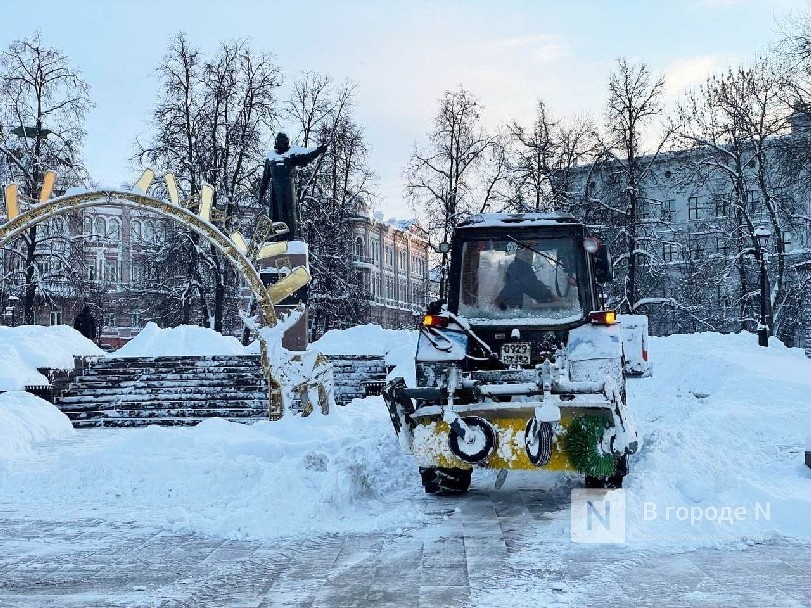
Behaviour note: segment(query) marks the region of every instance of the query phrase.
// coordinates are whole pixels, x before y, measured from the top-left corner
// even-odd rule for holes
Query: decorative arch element
[[[297,267],[286,277],[266,288],[262,283],[256,263],[263,258],[285,254],[287,250],[287,242],[281,241],[264,244],[270,235],[287,232],[286,225],[262,218],[256,228],[253,239],[249,244],[238,231],[226,236],[211,221],[214,188],[205,184],[198,199],[180,202],[174,175],[165,174],[169,201],[157,199],[144,194],[154,178],[154,173],[147,169],[132,190],[98,190],[50,198],[56,175],[53,171],[46,172],[38,201],[24,199],[25,209],[21,209],[17,183],[5,187],[5,214],[8,220],[0,225],[0,249],[33,226],[68,213],[97,206],[130,208],[150,211],[184,226],[217,248],[241,274],[253,294],[261,319],[261,324],[269,327],[277,324],[274,306],[309,282],[311,276],[305,267]],[[280,384],[270,367],[267,355],[267,345],[260,332],[263,370],[269,385],[270,419],[279,419],[284,412],[280,396]],[[189,207],[198,206],[198,213],[191,211]]]
[[[211,186],[205,185],[201,194],[198,214],[192,211],[177,200],[176,191],[170,197],[173,201],[165,201],[150,197],[142,193],[151,181],[142,178],[135,190],[100,190],[68,195],[48,200],[51,190],[41,193],[40,202],[29,202],[29,208],[21,212],[16,183],[5,187],[5,205],[8,221],[0,226],[0,248],[5,245],[34,225],[74,211],[100,206],[111,207],[125,207],[150,211],[182,225],[200,236],[217,248],[242,275],[257,303],[264,325],[271,326],[277,324],[273,306],[308,282],[311,277],[304,267],[295,268],[291,274],[268,288],[263,285],[255,263],[262,258],[285,253],[287,249],[287,242],[276,242],[260,248],[262,242],[249,246],[242,235],[237,232],[228,237],[210,222],[213,194]],[[265,237],[280,229],[278,225],[271,225]],[[174,179],[167,179],[167,184],[174,184]]]

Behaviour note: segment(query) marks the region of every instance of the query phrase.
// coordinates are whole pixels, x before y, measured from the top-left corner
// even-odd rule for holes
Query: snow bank
[[[96,515],[137,517],[160,521],[168,530],[197,532],[224,538],[269,538],[302,534],[387,529],[417,522],[422,518],[405,499],[422,493],[414,459],[401,455],[388,416],[380,398],[366,398],[325,416],[314,414],[306,419],[287,415],[280,421],[244,425],[213,418],[193,428],[150,427],[120,432],[122,439],[113,445],[106,444],[95,453],[62,460],[62,467],[51,471],[33,471],[9,476],[0,493],[25,509],[36,509],[40,503],[63,512],[93,503]]]
[[[311,348],[318,350],[328,356],[343,355],[357,355],[380,356],[385,358],[386,365],[394,368],[389,377],[403,376],[409,385],[414,386],[414,358],[418,336],[418,330],[398,330],[384,329],[378,325],[368,324],[341,330],[331,330],[311,345]]]
[[[8,460],[30,452],[32,444],[72,435],[74,431],[69,419],[53,405],[29,393],[18,391],[0,393],[0,474],[8,468]]]
[[[41,386],[49,384],[49,380],[34,367],[23,361],[18,352],[8,344],[0,343],[0,391],[11,391],[24,390],[26,386]]]
[[[0,391],[22,390],[28,385],[49,385],[48,379],[38,372],[36,368],[48,368],[69,370],[74,368],[74,356],[103,356],[103,351],[77,331],[67,325],[45,326],[24,326],[14,327],[0,326]]]
[[[628,381],[629,401],[644,436],[644,448],[632,461],[631,475],[627,478],[628,532],[630,540],[711,544],[734,540],[757,540],[782,536],[811,539],[811,471],[803,466],[802,448],[805,436],[811,431],[811,362],[800,349],[789,349],[773,338],[768,349],[757,346],[756,336],[746,333],[731,335],[705,333],[651,339],[650,353],[657,367],[656,378]],[[721,520],[722,514],[733,514],[734,520]]]
[[[211,329],[197,326],[182,325],[177,327],[162,329],[151,321],[134,338],[121,348],[108,355],[112,357],[147,357],[170,356],[233,355],[247,354],[247,350],[235,337],[223,335]]]

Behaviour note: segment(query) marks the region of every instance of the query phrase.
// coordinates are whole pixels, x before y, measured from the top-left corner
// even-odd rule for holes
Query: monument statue
[[[288,136],[280,131],[275,138],[274,150],[269,153],[265,161],[263,174],[260,186],[259,199],[260,205],[264,200],[266,192],[270,187],[270,195],[268,203],[269,211],[269,216],[273,222],[284,222],[289,228],[288,238],[295,239],[300,238],[299,213],[295,182],[296,168],[306,165],[326,151],[327,145],[321,145],[314,149],[304,148],[296,146],[291,148]]]

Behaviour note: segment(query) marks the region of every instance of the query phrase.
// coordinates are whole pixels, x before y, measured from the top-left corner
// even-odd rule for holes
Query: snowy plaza
[[[469,494],[442,498],[422,494],[412,458],[401,454],[381,397],[359,399],[329,414],[244,425],[213,419],[194,427],[74,430],[56,408],[24,392],[7,392],[0,396],[2,496],[0,503],[0,601],[7,606],[581,606],[597,605],[682,606],[805,606],[811,593],[808,557],[811,553],[811,470],[802,463],[806,437],[810,432],[808,394],[811,364],[799,349],[788,349],[775,342],[763,350],[747,335],[700,334],[651,339],[653,376],[628,380],[628,388],[644,443],[626,479],[625,543],[615,544],[572,543],[571,491],[582,487],[581,476],[512,472],[498,491],[491,472],[477,471]],[[395,351],[402,338],[386,341],[386,332],[369,327],[327,335],[326,350]],[[234,347],[191,328],[209,352]],[[149,348],[172,352],[165,331],[149,335]],[[174,349],[193,350],[196,341],[174,335]]]
[[[150,0],[5,0],[0,18],[0,608],[811,608],[811,3],[807,0],[362,1]]]

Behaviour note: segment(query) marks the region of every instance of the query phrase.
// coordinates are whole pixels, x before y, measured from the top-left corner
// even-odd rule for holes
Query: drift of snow
[[[108,355],[114,357],[143,357],[176,356],[233,355],[242,355],[248,352],[237,338],[230,336],[225,336],[211,329],[198,326],[182,325],[177,327],[162,329],[151,321],[131,340],[121,348]]]
[[[0,480],[4,470],[8,468],[7,460],[31,453],[33,443],[71,436],[75,432],[68,418],[53,405],[29,393],[20,391],[0,393]]]
[[[414,386],[414,358],[419,331],[414,330],[397,330],[385,329],[378,325],[369,324],[341,330],[330,330],[310,346],[312,348],[330,356],[344,355],[377,356],[383,357],[387,366],[393,368],[388,378],[403,376],[409,386]]]
[[[289,414],[277,422],[260,422],[249,426],[212,418],[193,428],[155,426],[118,432],[121,440],[92,454],[81,454],[69,460],[63,455],[59,469],[9,475],[0,489],[0,504],[10,501],[31,512],[46,504],[68,514],[94,504],[96,516],[141,518],[161,522],[168,530],[197,532],[226,538],[272,538],[290,535],[383,529],[417,523],[421,517],[405,499],[421,492],[414,462],[399,452],[387,413],[380,398],[368,398],[337,409],[327,417],[316,413],[304,419]],[[82,433],[109,433],[117,431],[91,430]]]
[[[0,326],[0,391],[21,390],[30,385],[50,385],[48,379],[36,370],[40,368],[47,368],[69,370],[74,368],[74,356],[99,356],[105,354],[102,350],[76,330],[66,325],[44,326],[23,325],[16,327]]]

